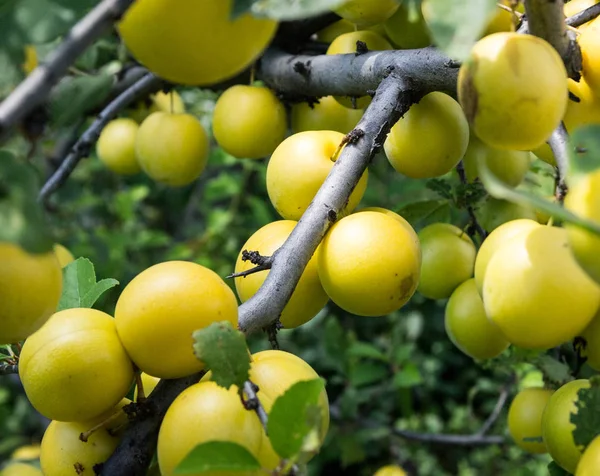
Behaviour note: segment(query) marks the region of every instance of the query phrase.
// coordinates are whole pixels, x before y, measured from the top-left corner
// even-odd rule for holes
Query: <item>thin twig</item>
[[[52,88],[81,54],[99,37],[119,19],[133,2],[133,0],[103,0],[73,27],[58,47],[49,55],[47,60],[35,69],[0,105],[0,139],[5,139],[9,131],[18,123],[29,115],[34,109],[45,101]]]
[[[487,435],[490,430],[495,423],[498,419],[507,400],[510,388],[512,385],[514,380],[514,376],[510,380],[501,390],[493,410],[485,421],[481,427],[474,435],[482,436]]]
[[[437,434],[421,433],[407,430],[393,429],[394,434],[403,438],[424,442],[441,444],[465,446],[499,445],[505,443],[505,437],[498,435],[494,435],[488,436],[476,434],[469,435]]]
[[[116,117],[119,112],[143,96],[159,89],[162,83],[160,79],[152,74],[148,73],[115,99],[101,112],[97,118],[82,135],[72,148],[69,154],[63,161],[60,166],[52,176],[46,182],[39,193],[38,200],[44,202],[48,199],[51,194],[64,184],[82,158],[86,156],[98,139],[102,130],[109,121]]]
[[[271,269],[277,251],[271,256],[262,256],[258,251],[254,251],[242,250],[242,261],[250,261],[251,263],[256,265],[255,267],[250,269],[229,275],[225,278],[232,278],[245,277],[249,275],[257,273],[262,271]]]
[[[255,411],[266,433],[267,430],[268,416],[257,395],[259,388],[258,386],[249,380],[244,383],[244,387],[243,392],[246,396],[246,399],[242,394],[242,402],[244,406],[247,410]]]
[[[568,171],[568,151],[569,137],[563,122],[561,123],[549,138],[548,143],[553,153],[557,165],[556,168],[556,184],[555,195],[557,202],[562,203],[568,191],[568,187],[566,182],[566,178]]]
[[[473,207],[471,204],[467,204],[466,209],[469,215],[471,222],[471,224],[477,233],[479,234],[482,241],[487,237],[487,233],[485,229],[481,225],[478,221]],[[459,176],[461,183],[465,185],[467,184],[466,174],[463,161],[462,160],[456,165],[456,170]]]
[[[577,27],[582,25],[592,20],[600,15],[600,3],[597,3],[566,19],[566,24],[573,27]]]

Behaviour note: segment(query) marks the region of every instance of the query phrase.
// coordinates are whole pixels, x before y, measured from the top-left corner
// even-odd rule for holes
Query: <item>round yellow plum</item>
[[[508,426],[509,432],[516,445],[527,452],[537,454],[546,453],[547,449],[544,441],[531,441],[525,440],[531,438],[542,438],[542,415],[554,391],[548,389],[531,387],[520,391],[515,397],[511,403],[508,413]]]
[[[328,130],[335,131],[346,134],[354,128],[362,117],[364,110],[360,109],[351,109],[341,105],[333,96],[327,96],[319,99],[319,102],[311,106],[305,102],[293,104],[291,114],[291,126],[293,133],[315,130]]]
[[[367,207],[356,211],[356,213],[370,211],[383,213],[397,220],[403,225],[405,229],[410,235],[413,241],[418,248],[420,248],[420,244],[418,236],[411,224],[399,214],[387,209],[380,207]]]
[[[44,476],[40,469],[33,465],[25,463],[17,462],[10,462],[5,468],[0,471],[0,476]]]
[[[340,6],[334,9],[335,13],[352,23],[360,27],[371,26],[383,22],[395,13],[401,3],[397,0],[347,0]]]
[[[373,476],[407,476],[407,474],[400,466],[394,465],[388,465],[383,467],[379,468]]]
[[[585,449],[577,465],[575,476],[594,476],[600,473],[600,436],[597,436]]]
[[[594,317],[588,326],[582,331],[580,335],[585,341],[585,347],[581,353],[582,357],[586,357],[586,363],[593,369],[600,372],[600,309]]]
[[[385,32],[395,46],[401,49],[414,49],[426,47],[431,44],[431,39],[429,31],[421,10],[418,11],[419,16],[415,19],[410,18],[410,12],[408,7],[403,3],[398,9],[384,24]]]
[[[411,178],[429,178],[444,175],[457,165],[466,152],[469,141],[469,128],[463,112],[459,104],[449,96],[440,92],[431,92],[421,99],[418,104],[414,104],[409,110],[392,128],[384,144],[385,153],[389,161],[396,171]]]
[[[101,162],[109,169],[117,174],[128,175],[139,173],[141,169],[136,156],[136,140],[139,127],[135,120],[127,118],[119,118],[111,121],[105,126],[101,133],[96,146],[96,152]]]
[[[56,243],[53,248],[55,254],[62,269],[63,268],[75,260],[74,256],[72,254],[67,248],[60,244]]]

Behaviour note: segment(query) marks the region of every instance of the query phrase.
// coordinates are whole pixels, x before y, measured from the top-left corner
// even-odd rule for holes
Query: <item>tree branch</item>
[[[396,76],[411,80],[425,92],[442,91],[456,98],[456,85],[458,69],[452,66],[450,59],[432,46],[422,49],[408,50],[371,51],[364,54],[322,55],[313,56],[288,54],[277,48],[269,48],[263,58],[257,75],[272,88],[281,93],[296,96],[319,97],[331,95],[344,96],[363,96],[377,89],[380,83],[392,70]]]
[[[580,50],[573,33],[569,34],[566,27],[566,23],[564,15],[564,0],[524,0],[528,22],[524,22],[519,31],[524,32],[528,29],[530,34],[538,36],[549,42],[557,51],[565,64],[569,77],[579,81],[582,65],[582,58]]]
[[[553,153],[557,165],[556,170],[556,186],[555,195],[556,199],[559,203],[563,202],[568,190],[566,182],[566,177],[568,165],[568,147],[569,139],[567,131],[562,121],[559,126],[552,134],[548,141],[548,143]]]
[[[102,111],[98,117],[82,135],[72,148],[69,154],[63,161],[60,166],[52,176],[46,182],[39,193],[38,200],[43,202],[67,180],[81,159],[89,154],[91,149],[98,139],[102,130],[108,122],[114,118],[123,109],[143,96],[160,89],[162,82],[159,78],[150,73],[148,73],[126,90],[114,100]]]
[[[4,139],[9,131],[19,122],[25,118],[38,106],[45,101],[51,89],[75,61],[89,46],[118,20],[133,2],[135,0],[103,0],[71,29],[62,42],[48,57],[46,61],[35,69],[0,105],[0,139]]]
[[[566,19],[566,23],[568,26],[577,27],[582,25],[592,20],[600,15],[600,4],[597,3],[578,13]]]
[[[144,410],[144,415],[127,429],[121,442],[113,454],[104,464],[100,473],[101,476],[115,476],[119,475],[136,476],[144,476],[155,452],[159,428],[167,409],[179,394],[188,387],[198,382],[205,372],[175,380],[161,380],[155,389],[141,406]]]
[[[3,375],[18,374],[18,365],[14,364],[1,364],[0,367],[0,376]]]
[[[442,434],[434,434],[422,433],[406,430],[394,429],[393,431],[395,435],[407,439],[424,442],[441,444],[465,446],[473,446],[494,445],[503,444],[505,440],[504,436],[496,435],[487,436],[478,434],[466,435]]]
[[[267,430],[268,417],[266,412],[259,399],[257,395],[259,388],[256,384],[248,380],[244,384],[243,392],[244,392],[247,398],[241,400],[243,404],[246,409],[251,411],[255,411],[266,433]]]
[[[331,224],[336,220],[374,154],[381,148],[392,125],[406,112],[417,97],[417,93],[409,82],[392,73],[382,81],[373,100],[355,129],[347,137],[357,138],[346,145],[325,181],[306,211],[288,238],[278,251],[273,261],[270,273],[257,293],[239,307],[239,329],[248,334],[266,327],[277,320],[290,297],[302,273],[315,250]]]

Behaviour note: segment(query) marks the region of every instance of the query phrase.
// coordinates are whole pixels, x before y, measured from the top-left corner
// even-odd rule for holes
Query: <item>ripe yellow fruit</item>
[[[469,145],[463,159],[466,174],[468,181],[474,181],[479,175],[479,169],[483,162],[493,175],[508,186],[515,187],[521,183],[529,170],[531,159],[530,152],[526,151],[508,150],[497,149],[487,145],[475,137],[470,137]]]
[[[130,401],[124,399],[120,404],[98,417],[84,422],[66,422],[52,421],[47,428],[42,439],[40,462],[44,476],[60,476],[71,475],[92,476],[96,474],[94,466],[104,463],[112,454],[121,440],[122,432],[117,430],[119,425],[124,425],[128,422],[126,414],[120,409]],[[86,443],[80,439],[80,435],[90,430],[113,416],[117,412],[121,412],[120,416],[110,422],[104,427],[97,430],[90,434]]]
[[[291,297],[280,316],[281,324],[286,328],[295,328],[311,320],[326,304],[329,299],[320,282],[317,269],[317,257],[319,248],[315,254],[308,263]],[[242,260],[242,254],[243,250],[257,251],[263,256],[271,256],[286,240],[298,222],[290,220],[280,220],[268,224],[256,231],[244,244],[236,261],[235,272],[238,273],[256,267],[251,262]],[[251,298],[258,290],[270,272],[266,270],[243,277],[235,278],[235,286],[240,300],[244,302]]]
[[[585,82],[589,85],[597,96],[600,92],[600,55],[598,51],[600,47],[600,24],[595,20],[589,24],[589,27],[584,29],[577,39],[577,41],[580,47],[582,56],[582,75]]]
[[[567,383],[554,392],[544,411],[542,419],[542,435],[548,451],[553,460],[564,469],[570,473],[574,473],[582,454],[582,448],[578,448],[575,444],[572,433],[576,426],[570,422],[570,413],[577,413],[576,401],[578,397],[578,391],[583,388],[590,388],[590,381],[582,378]]]
[[[11,459],[16,460],[34,460],[39,459],[40,455],[40,448],[41,448],[39,444],[28,445],[22,446],[13,451],[11,455]]]
[[[316,37],[317,41],[325,43],[330,43],[336,38],[342,34],[350,32],[356,31],[356,25],[345,19],[340,20],[335,22],[321,30],[316,33]]]
[[[444,223],[434,223],[423,228],[418,234],[421,245],[422,253],[421,278],[419,283],[418,290],[422,295],[431,299],[441,299],[448,298],[459,285],[473,276],[473,272],[476,252],[474,243],[468,235],[456,226]]]
[[[15,343],[23,340],[41,327],[56,310],[62,291],[62,274],[60,265],[54,251],[41,254],[30,254],[16,244],[0,241],[0,303],[0,343],[5,344]]]
[[[489,234],[479,249],[476,256],[475,263],[474,274],[476,286],[480,295],[482,294],[484,278],[489,261],[497,250],[505,243],[519,234],[528,230],[536,228],[540,225],[533,220],[527,219],[519,219],[509,221],[501,225]]]
[[[545,408],[553,393],[552,390],[541,388],[526,388],[518,393],[511,403],[508,413],[508,428],[510,434],[517,446],[530,453],[539,454],[548,452],[544,441],[524,441],[528,438],[542,438],[542,416]]]
[[[445,313],[445,329],[451,341],[464,353],[475,359],[483,360],[498,356],[510,345],[497,327],[487,318],[481,297],[478,293],[474,279],[469,279],[455,289],[447,303]]]
[[[380,207],[366,207],[355,212],[357,213],[370,211],[383,213],[395,219],[401,223],[405,229],[410,235],[413,241],[418,248],[420,248],[420,244],[419,239],[417,234],[410,223],[399,214],[387,209]]]
[[[32,45],[26,45],[24,49],[25,57],[24,63],[22,64],[22,68],[26,75],[29,75],[38,65],[38,58],[36,48]]]
[[[572,16],[600,2],[600,0],[572,0],[564,4],[564,13],[567,18]],[[581,32],[583,26],[585,28],[590,22],[585,24],[577,27]]]
[[[463,112],[459,104],[452,97],[440,92],[433,92],[428,94],[410,108],[408,112],[393,126],[384,144],[386,156],[396,171],[412,178],[429,178],[444,175],[457,165],[466,152],[469,141],[469,128]]]
[[[137,136],[135,148],[139,164],[146,174],[158,182],[177,187],[186,185],[197,179],[205,168],[208,159],[209,143],[207,135],[197,118],[189,114],[172,114],[164,112],[154,112],[140,125]]]
[[[513,19],[513,14],[506,10],[497,7],[494,15],[489,22],[483,35],[486,36],[494,33],[512,31],[514,30]],[[520,13],[524,13],[524,3],[519,3],[515,10]],[[500,3],[506,6],[510,6],[510,0],[501,0]]]
[[[53,315],[41,329],[29,337],[23,346],[19,363],[19,374],[29,401],[41,414],[52,420],[65,421],[85,421],[96,417],[116,405],[127,393],[133,381],[133,367],[117,334],[113,318],[103,312],[93,309],[75,308],[61,311]]]
[[[374,51],[389,50],[393,49],[391,44],[381,35],[371,30],[361,30],[347,33],[340,35],[336,38],[332,42],[328,48],[326,54],[330,55],[354,53],[357,51],[357,41],[365,43],[368,49]],[[353,104],[352,98],[344,97],[336,97],[334,98],[342,105],[348,108],[360,109],[364,109],[370,104],[372,99],[368,96],[364,96],[356,99]]]
[[[167,93],[160,91],[152,95],[145,101],[138,103],[129,114],[129,117],[140,124],[153,112],[163,112],[179,114],[186,112],[185,105],[180,95],[174,90],[172,90]]]
[[[550,147],[546,142],[539,147],[531,151],[536,157],[545,162],[553,166],[556,166],[556,161],[553,153]],[[569,101],[570,104],[573,101]],[[567,106],[567,112],[569,107]]]
[[[430,33],[420,8],[418,17],[413,21],[410,17],[409,9],[404,3],[398,9],[384,24],[385,32],[395,46],[401,49],[414,49],[426,47],[431,44],[431,40]]]
[[[204,365],[194,356],[192,333],[196,330],[206,327],[214,322],[229,321],[233,326],[237,326],[237,300],[232,290],[214,271],[192,262],[170,261],[157,264],[148,268],[139,274],[126,286],[118,300],[115,311],[115,323],[120,338],[129,355],[138,368],[151,376],[170,379],[190,375],[201,370]],[[157,358],[157,349],[169,349]]]
[[[566,69],[557,51],[546,41],[536,36],[505,32],[492,34],[478,41],[471,50],[470,56],[460,68],[458,78],[458,97],[468,120],[477,136],[488,145],[501,149],[526,150],[535,149],[544,143],[559,124],[565,114],[568,98]]]
[[[271,202],[277,211],[284,219],[293,220],[299,220],[325,180],[337,158],[336,154],[341,143],[344,138],[344,134],[333,131],[307,131],[295,134],[287,138],[280,144],[272,155],[267,167],[266,178],[267,191]],[[361,200],[367,185],[368,173],[366,169],[351,195],[342,215],[352,212]]]
[[[523,231],[501,245],[493,254],[488,263],[483,282],[483,300],[488,317],[495,322],[510,342],[520,347],[532,349],[547,349],[564,343],[581,333],[591,321],[600,304],[600,286],[593,282],[577,264],[568,248],[567,233],[564,229],[540,225]]]
[[[335,131],[346,134],[355,127],[362,117],[364,110],[360,109],[351,109],[341,105],[333,96],[327,96],[319,99],[319,102],[315,104],[311,107],[308,103],[297,103],[292,106],[291,117],[291,126],[293,133],[314,130],[328,130]]]
[[[159,383],[160,379],[147,374],[141,371],[141,378],[144,391],[144,396],[147,397],[149,396]],[[134,400],[137,400],[138,394],[138,390],[136,385],[134,392]]]
[[[279,397],[290,387],[300,381],[320,378],[313,368],[300,358],[290,353],[277,350],[268,350],[253,354],[249,379],[259,387],[258,396],[266,412],[270,412],[274,402]],[[264,431],[260,449],[259,460],[263,467],[273,470],[278,464],[280,459],[274,451]],[[326,391],[324,388],[319,397],[319,405],[321,412],[320,441],[322,443],[327,433],[329,426],[329,405]]]
[[[153,72],[171,82],[190,85],[209,85],[232,77],[253,63],[271,41],[277,28],[277,22],[269,19],[258,19],[246,13],[234,20],[230,18],[234,0],[179,0],[175,10],[170,0],[140,0],[129,9],[118,26],[119,32],[127,47],[137,60]]]
[[[407,476],[407,473],[399,466],[393,465],[389,465],[387,466],[381,467],[381,468],[377,470],[374,476]]]
[[[167,411],[159,431],[157,453],[161,474],[165,476],[173,476],[175,469],[181,462],[197,445],[211,441],[228,441],[244,446],[248,451],[257,457],[261,446],[263,429],[255,412],[244,409],[237,391],[237,387],[233,386],[228,390],[211,381],[204,380],[185,390],[176,398]],[[217,472],[201,474],[213,475],[220,474]]]
[[[576,476],[594,476],[600,473],[600,436],[597,436],[585,449],[579,461],[575,475]]]
[[[30,464],[24,463],[10,463],[0,472],[0,476],[46,476],[38,468]]]
[[[383,22],[395,13],[401,3],[397,0],[348,0],[334,10],[338,15],[360,27],[370,26]]]
[[[407,226],[395,218],[380,212],[366,211],[347,216],[333,225],[322,242],[318,257],[318,270],[322,285],[329,296],[336,304],[348,312],[362,316],[381,316],[400,309],[413,295],[419,281],[420,247],[415,242],[413,232],[408,231]]]
[[[105,126],[101,133],[96,146],[96,152],[98,157],[105,166],[115,173],[125,175],[132,175],[140,172],[141,168],[136,155],[136,140],[139,127],[135,120],[127,118],[119,118],[111,121]]]
[[[577,215],[600,224],[600,169],[584,176],[572,186],[565,200],[565,207]],[[600,284],[600,235],[590,232],[571,224],[565,224],[568,234],[569,243],[574,256],[577,261],[590,277]]]
[[[53,248],[55,254],[62,269],[63,268],[75,260],[75,259],[71,252],[67,248],[60,244],[56,243]]]
[[[214,109],[212,127],[216,142],[228,153],[238,158],[258,159],[269,156],[284,139],[287,131],[287,120],[285,108],[273,92],[267,87],[236,85],[226,90],[218,99]]]
[[[587,358],[586,363],[592,368],[597,371],[600,371],[600,309],[594,317],[588,326],[579,335],[587,342],[581,355]]]

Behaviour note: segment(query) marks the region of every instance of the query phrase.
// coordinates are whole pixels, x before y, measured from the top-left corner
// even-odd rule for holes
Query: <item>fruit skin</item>
[[[593,369],[600,372],[600,309],[594,317],[588,326],[582,331],[580,335],[586,342],[585,347],[581,353],[583,357],[587,358],[586,363]]]
[[[434,223],[423,228],[418,234],[422,250],[421,278],[417,289],[422,295],[431,299],[441,299],[448,298],[459,285],[473,276],[473,271],[476,252],[474,244],[468,235],[456,226],[444,223]]]
[[[280,316],[281,324],[286,328],[295,328],[311,320],[325,306],[329,299],[320,282],[317,269],[317,259],[319,247],[308,263],[299,280],[290,299],[286,305]],[[249,261],[242,261],[242,250],[257,251],[263,256],[271,256],[286,240],[298,222],[290,220],[280,220],[268,224],[256,231],[244,244],[237,259],[235,266],[235,273],[243,272],[256,266]],[[243,277],[235,278],[235,287],[241,301],[245,302],[256,293],[270,272],[266,270]]]
[[[456,101],[446,94],[439,92],[432,92],[423,97],[418,103],[413,105],[409,110],[392,128],[384,144],[385,153],[390,163],[396,171],[412,178],[429,178],[443,175],[457,165],[464,155],[469,142],[469,128],[461,107]]]
[[[511,403],[508,413],[508,428],[510,434],[517,446],[530,453],[539,454],[546,453],[547,449],[544,442],[530,441],[522,441],[526,438],[542,437],[542,416],[545,408],[553,394],[552,390],[540,388],[526,388],[518,393]]]
[[[258,456],[261,444],[263,429],[255,413],[244,409],[237,391],[237,387],[233,386],[228,390],[211,381],[202,380],[183,391],[174,401],[168,409],[160,428],[158,439],[157,452],[161,475],[172,476],[176,467],[197,444],[212,441],[228,441],[243,445],[253,456]],[[225,474],[221,472],[190,473],[190,476],[198,475],[215,476]],[[249,476],[250,473],[238,472],[239,476]]]
[[[477,290],[474,279],[469,279],[457,287],[452,294],[446,306],[445,315],[445,329],[451,341],[464,353],[475,359],[484,360],[499,356],[510,344],[496,326],[488,320],[481,298]]]
[[[565,199],[565,208],[579,216],[600,224],[600,169],[586,175],[572,185]],[[594,233],[570,224],[565,224],[568,234],[568,239],[573,255],[579,264],[588,275],[598,283],[600,283],[600,236]]]
[[[38,468],[32,465],[24,463],[10,463],[0,472],[0,476],[45,476]]]
[[[568,248],[567,233],[565,229],[540,225],[524,231],[503,243],[494,253],[488,263],[483,282],[483,300],[488,317],[495,322],[510,342],[517,346],[529,349],[546,349],[560,345],[578,335],[590,323],[600,304],[600,287],[587,276],[572,257]]]
[[[53,248],[53,250],[62,269],[63,268],[75,260],[75,259],[71,252],[67,248],[60,244],[56,243]]]
[[[5,242],[0,242],[0,301],[2,305],[0,309],[0,344],[6,344],[15,343],[23,340],[41,327],[56,310],[62,291],[62,274],[60,265],[54,251],[41,254],[30,254],[16,244]]]
[[[384,24],[385,32],[395,46],[401,49],[414,49],[426,47],[431,44],[431,39],[429,31],[421,10],[419,8],[419,15],[416,21],[410,21],[409,9],[405,5],[401,5],[398,9]]]
[[[40,453],[40,444],[32,444],[28,445],[22,446],[13,451],[11,455],[11,460],[34,460],[39,459]]]
[[[368,50],[374,51],[389,50],[393,49],[391,44],[381,35],[371,30],[359,30],[340,35],[332,41],[326,52],[327,55],[356,53],[357,49],[357,40],[366,44]],[[355,108],[351,98],[347,97],[341,97],[335,96],[336,101],[347,108],[356,109],[365,109],[371,102],[372,98],[367,96],[356,98],[355,103]]]
[[[318,374],[305,361],[291,353],[278,350],[266,350],[252,355],[252,361],[249,379],[259,387],[258,395],[265,411],[269,413],[275,400],[294,384],[303,380],[310,380],[319,378]],[[259,454],[259,460],[264,467],[273,470],[278,464],[280,459],[273,450],[269,440],[263,430],[262,435],[262,442]],[[319,397],[319,405],[321,412],[320,443],[324,442],[329,426],[329,405],[326,391],[324,388]]]
[[[401,223],[405,229],[409,234],[416,246],[420,248],[420,242],[417,234],[410,223],[399,214],[387,209],[380,207],[367,207],[356,211],[355,213],[364,212],[370,211],[383,213],[395,219]]]
[[[400,6],[399,0],[348,0],[334,10],[338,15],[360,27],[370,26],[383,22],[393,15]]]
[[[335,155],[339,146],[344,138],[343,134],[333,131],[307,131],[295,134],[285,139],[277,148],[272,155],[267,166],[266,179],[267,191],[271,202],[277,211],[284,219],[293,220],[299,220],[325,180],[337,158]],[[342,215],[353,211],[361,200],[367,185],[368,173],[366,169],[350,196],[347,207],[343,210]]]
[[[182,113],[186,113],[185,105],[180,95],[174,90],[172,90],[167,93],[160,91],[150,96],[148,105],[146,101],[142,101],[136,105],[134,109],[129,112],[129,117],[140,124],[153,112]]]
[[[524,150],[535,149],[544,143],[561,121],[565,113],[568,99],[566,70],[560,56],[552,46],[544,40],[535,36],[504,32],[487,36],[477,42],[472,49],[469,57],[460,68],[458,78],[458,98],[469,122],[477,136],[488,145],[501,149]]]
[[[356,30],[356,25],[345,19],[341,19],[324,28],[316,33],[316,37],[317,41],[325,43],[330,43],[336,38],[342,34],[352,32]]]
[[[147,374],[141,371],[141,378],[144,391],[144,396],[147,398],[157,386],[160,380],[160,379]],[[138,401],[137,400],[138,394],[138,390],[136,385],[134,392],[134,400]]]
[[[115,311],[115,324],[120,338],[130,357],[139,369],[153,377],[172,379],[186,376],[202,370],[203,364],[194,356],[192,333],[215,322],[228,321],[235,327],[237,326],[237,300],[232,290],[214,271],[195,263],[182,261],[169,261],[154,265],[141,272],[126,286],[118,300]],[[156,358],[157,349],[169,349],[162,354],[160,359]]]
[[[363,109],[351,109],[341,105],[333,96],[327,96],[319,99],[319,102],[311,106],[305,102],[298,103],[293,105],[291,115],[291,126],[293,133],[314,130],[331,130],[346,134],[356,126],[364,113]]]
[[[538,228],[539,223],[529,219],[517,219],[505,223],[501,225],[488,235],[481,245],[477,253],[475,261],[474,275],[476,286],[481,296],[482,295],[484,278],[487,267],[490,260],[496,251],[505,243],[517,235],[530,229]]]
[[[479,175],[479,170],[483,162],[493,175],[508,186],[513,187],[517,186],[522,182],[530,168],[531,158],[530,152],[526,151],[508,150],[498,149],[488,146],[473,136],[470,139],[468,147],[463,159],[467,179],[472,183]]]
[[[483,35],[486,36],[495,33],[509,31],[513,31],[513,17],[512,13],[503,9],[497,8],[494,16],[490,20]],[[519,3],[516,9],[517,12],[524,13],[525,9],[523,3]],[[510,6],[510,0],[502,0],[500,3],[506,6]]]
[[[127,393],[133,380],[133,366],[117,334],[114,320],[107,314],[98,310],[82,308],[72,308],[55,313],[41,329],[28,338],[23,346],[19,363],[19,374],[29,401],[41,414],[52,420],[65,421],[85,421],[96,417],[116,405]]]
[[[36,48],[32,45],[26,45],[24,48],[25,57],[25,61],[22,65],[22,68],[25,74],[28,75],[38,66],[38,58]]]
[[[572,432],[576,427],[570,421],[570,413],[577,413],[575,402],[578,398],[577,393],[580,389],[590,387],[590,381],[582,378],[567,383],[554,392],[544,411],[542,419],[542,435],[549,453],[554,462],[570,473],[574,473],[582,454],[581,449],[575,445]]]
[[[381,212],[363,211],[343,218],[333,225],[321,243],[318,259],[318,270],[322,285],[329,297],[339,306],[348,312],[361,316],[381,316],[400,309],[413,295],[419,281],[420,247],[414,242],[414,236],[405,225],[395,218]]]
[[[197,179],[205,168],[208,159],[209,143],[207,135],[199,121],[193,116],[189,114],[172,114],[164,112],[154,112],[140,125],[137,136],[135,148],[139,164],[145,173],[158,182],[175,187],[187,185]]]
[[[600,91],[600,55],[597,50],[600,46],[600,23],[595,19],[589,22],[587,28],[583,29],[577,40],[581,50],[582,58],[582,75],[585,82],[589,85],[597,96]]]
[[[565,125],[568,131],[572,131],[576,128],[584,125],[600,123],[600,101],[595,93],[587,83],[583,77],[578,83],[570,79],[568,81],[570,92],[579,99],[579,101],[569,100],[566,112],[563,119]]]
[[[600,436],[597,436],[585,449],[577,466],[575,476],[594,476],[600,473]]]
[[[118,425],[127,423],[127,416],[120,409],[130,401],[124,399],[121,403],[104,414],[91,420],[83,422],[66,422],[52,421],[47,428],[42,439],[40,462],[44,476],[61,476],[73,474],[84,476],[95,476],[94,466],[105,462],[115,450],[121,439],[122,433],[112,434],[112,432]],[[115,422],[110,422],[107,426],[92,433],[86,443],[80,440],[80,434],[86,432],[105,421],[118,411],[122,412]]]
[[[388,465],[378,469],[374,475],[375,476],[407,476],[406,472],[399,466],[393,465]]]
[[[137,134],[139,127],[135,120],[127,118],[119,118],[111,121],[105,126],[101,133],[96,145],[96,152],[98,157],[105,166],[115,173],[123,175],[131,175],[139,173],[141,169],[137,159],[135,147]]]
[[[126,46],[137,60],[153,72],[171,82],[190,85],[208,85],[230,78],[250,65],[268,45],[275,34],[278,22],[268,19],[258,19],[246,13],[231,22],[230,17],[234,0],[180,0],[177,9],[173,9],[170,0],[140,0],[129,8],[117,28]]]
[[[215,105],[213,116],[213,133],[218,144],[228,153],[238,158],[259,159],[270,155],[283,140],[287,130],[287,120],[285,108],[281,102],[269,88],[265,87],[241,85],[236,85],[229,88],[220,96]]]

